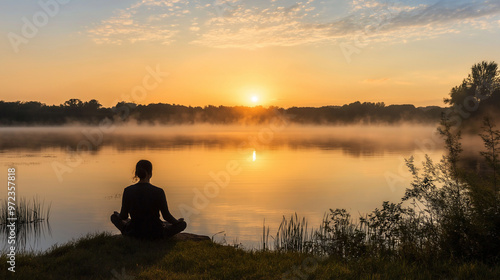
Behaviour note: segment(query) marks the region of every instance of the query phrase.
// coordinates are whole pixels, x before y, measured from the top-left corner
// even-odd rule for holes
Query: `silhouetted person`
[[[122,206],[120,214],[115,211],[111,218],[112,223],[120,230],[123,235],[131,236],[139,238],[152,239],[160,238],[164,237],[168,238],[184,230],[187,225],[183,218],[175,219],[169,211],[164,190],[149,183],[152,176],[152,163],[147,160],[141,160],[136,164],[135,177],[139,179],[138,183],[125,188],[122,197]],[[159,212],[161,212],[163,218],[166,222],[160,221]],[[127,219],[130,213],[131,219]]]

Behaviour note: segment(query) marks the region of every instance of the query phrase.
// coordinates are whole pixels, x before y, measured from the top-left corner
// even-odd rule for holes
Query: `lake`
[[[443,154],[442,145],[435,133],[435,126],[408,125],[394,126],[289,126],[281,128],[261,126],[193,126],[122,126],[110,131],[103,131],[95,127],[56,127],[0,128],[1,182],[7,182],[7,169],[14,166],[17,171],[17,197],[32,198],[36,196],[51,206],[49,223],[40,234],[28,240],[26,250],[45,250],[55,244],[61,244],[89,233],[105,231],[119,233],[108,219],[112,213],[120,210],[123,188],[133,183],[133,170],[138,159],[149,159],[153,164],[152,184],[165,189],[170,210],[176,218],[184,216],[188,223],[187,232],[213,236],[217,242],[240,243],[246,248],[259,248],[263,224],[269,226],[271,235],[275,233],[284,215],[288,218],[295,213],[300,217],[306,217],[310,227],[318,227],[323,216],[331,208],[347,208],[355,217],[379,207],[386,200],[397,202],[402,196],[411,179],[403,160],[413,155],[420,162],[425,154],[438,161]],[[0,194],[3,203],[7,196],[6,187]],[[1,236],[1,247],[5,248],[7,237]]]

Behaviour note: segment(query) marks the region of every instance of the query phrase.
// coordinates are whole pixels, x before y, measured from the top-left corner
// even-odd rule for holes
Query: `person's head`
[[[148,179],[152,177],[152,164],[150,161],[146,160],[141,160],[137,162],[135,172],[135,178],[138,178],[136,179],[141,180]]]

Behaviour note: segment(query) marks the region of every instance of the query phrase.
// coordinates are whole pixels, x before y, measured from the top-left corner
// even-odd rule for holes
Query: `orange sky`
[[[400,1],[392,6],[369,5],[365,7],[356,6],[357,1],[332,1],[328,7],[318,1],[308,1],[296,6],[293,1],[276,1],[252,6],[252,2],[241,1],[236,4],[214,7],[214,1],[155,1],[129,1],[110,1],[105,8],[99,9],[95,1],[67,4],[25,44],[20,44],[16,54],[10,40],[3,40],[0,45],[2,55],[0,100],[35,100],[50,104],[59,104],[71,98],[97,99],[106,107],[123,100],[144,103],[162,102],[196,106],[213,105],[315,106],[340,105],[356,101],[382,101],[388,104],[443,105],[442,100],[453,86],[458,85],[467,75],[472,65],[483,60],[500,61],[498,51],[500,30],[496,7],[477,6],[477,14],[455,14],[453,9],[459,9],[450,2],[443,13],[450,10],[450,15],[442,19],[437,15],[420,23],[408,22],[403,27],[389,21],[398,16],[398,11],[405,10],[407,14],[427,7],[432,2],[417,5]],[[23,25],[22,16],[29,18],[41,8],[27,0],[7,4],[0,13],[9,15],[2,18],[1,32],[21,34]],[[373,22],[349,27],[347,20],[352,14],[365,23],[363,16],[367,11],[390,19],[374,31],[362,33]],[[145,91],[137,88],[149,74],[146,67],[157,68],[170,74]],[[356,49],[348,58],[341,49],[345,44]],[[342,12],[334,13],[335,3],[343,8]],[[258,96],[259,102],[251,102],[251,96]],[[220,16],[219,12],[225,9],[231,13]],[[88,14],[78,16],[83,7]],[[330,29],[321,29],[326,24]],[[363,44],[358,44],[361,37]]]

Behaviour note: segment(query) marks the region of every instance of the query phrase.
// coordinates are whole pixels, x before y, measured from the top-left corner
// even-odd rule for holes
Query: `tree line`
[[[444,109],[436,106],[422,107],[416,107],[412,105],[391,105],[387,106],[382,102],[375,103],[359,101],[341,106],[301,107],[282,108],[273,106],[267,108],[260,106],[253,107],[237,106],[216,106],[210,105],[202,107],[198,106],[194,107],[175,104],[158,103],[145,105],[123,102],[118,103],[114,106],[105,108],[95,99],[85,102],[78,99],[71,99],[59,105],[48,105],[35,101],[23,102],[19,101],[13,102],[0,101],[0,125],[6,126],[19,125],[59,125],[71,123],[94,125],[105,119],[125,121],[133,120],[141,124],[191,124],[200,123],[223,124],[261,124],[269,122],[278,115],[293,123],[308,124],[351,124],[355,123],[374,124],[384,123],[391,124],[402,122],[437,123]]]

